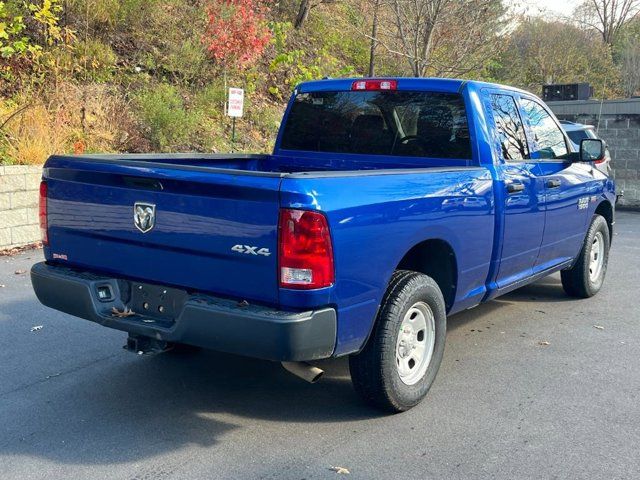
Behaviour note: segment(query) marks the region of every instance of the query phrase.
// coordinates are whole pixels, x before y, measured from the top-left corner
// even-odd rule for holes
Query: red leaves
[[[266,15],[269,9],[264,0],[213,0],[209,6],[207,12],[208,19],[206,31],[202,39],[211,58],[226,67],[233,67],[242,68],[258,58],[271,40],[271,33],[266,22]]]
[[[79,155],[84,153],[86,148],[86,146],[83,140],[77,140],[73,145],[74,150],[74,154]]]

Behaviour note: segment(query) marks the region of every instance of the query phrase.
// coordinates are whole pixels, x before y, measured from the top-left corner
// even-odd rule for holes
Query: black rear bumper
[[[162,341],[183,343],[225,352],[278,361],[306,361],[331,357],[334,350],[336,339],[336,311],[331,308],[302,312],[287,312],[200,294],[189,294],[183,290],[166,289],[177,294],[167,300],[167,312],[175,311],[175,315],[152,315],[138,314],[127,317],[117,317],[112,314],[112,307],[122,311],[132,299],[132,289],[148,286],[153,293],[162,286],[145,284],[37,262],[31,269],[31,279],[36,294],[41,303],[54,309],[135,335],[143,335]],[[110,293],[107,299],[98,299],[98,288],[106,289]]]

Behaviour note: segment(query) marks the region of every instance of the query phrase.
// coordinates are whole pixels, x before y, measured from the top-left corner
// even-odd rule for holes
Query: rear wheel
[[[608,264],[610,242],[609,229],[606,221],[601,215],[594,215],[592,222],[586,236],[582,249],[576,262],[572,268],[561,272],[561,277],[563,288],[568,295],[581,298],[587,298],[593,296],[599,291],[603,284]]]
[[[382,303],[371,337],[362,352],[350,357],[350,368],[353,385],[358,394],[368,403],[391,412],[398,412],[410,409],[424,398],[435,378],[443,356],[446,331],[446,318],[445,303],[441,292],[435,281],[426,275],[415,272],[398,270],[394,273]]]

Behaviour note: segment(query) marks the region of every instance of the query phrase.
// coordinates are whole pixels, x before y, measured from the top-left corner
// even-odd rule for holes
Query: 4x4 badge
[[[238,245],[234,245],[231,249],[232,251],[245,254],[254,255],[270,256],[272,254],[268,248],[261,248],[257,246]]]
[[[134,205],[134,223],[137,229],[144,233],[149,232],[155,225],[155,210],[156,206],[153,204],[141,202],[136,202]]]

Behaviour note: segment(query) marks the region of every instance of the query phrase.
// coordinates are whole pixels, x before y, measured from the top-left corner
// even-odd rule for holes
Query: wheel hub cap
[[[407,311],[403,319],[398,336],[396,347],[396,366],[401,380],[408,385],[413,385],[422,379],[429,365],[435,345],[435,321],[431,308],[425,302],[417,302]]]
[[[601,232],[597,232],[591,245],[589,269],[589,275],[591,282],[596,282],[601,274],[604,262],[604,240]]]

